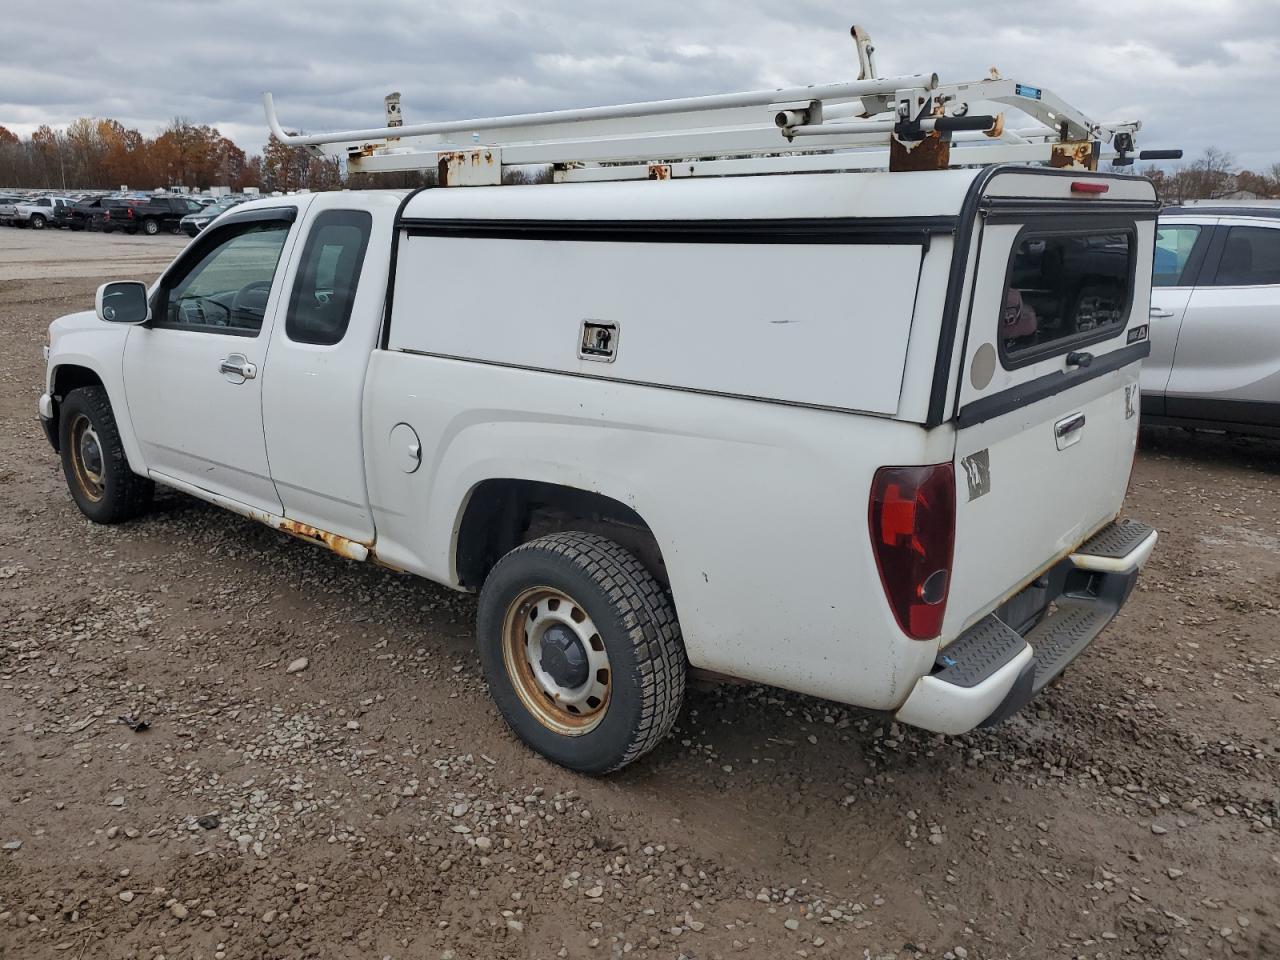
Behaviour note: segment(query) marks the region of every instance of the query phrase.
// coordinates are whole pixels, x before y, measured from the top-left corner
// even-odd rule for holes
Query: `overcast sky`
[[[52,0],[0,0],[6,37],[0,65],[0,123],[24,135],[43,122],[59,127],[79,116],[112,117],[153,136],[172,116],[215,125],[251,153],[260,149],[266,135],[259,99],[263,89],[273,91],[283,125],[315,131],[382,125],[382,95],[400,89],[407,123],[855,78],[858,64],[846,29],[857,14],[876,40],[879,73],[890,75],[937,71],[945,81],[979,79],[994,65],[1007,77],[1047,87],[1097,119],[1142,119],[1141,147],[1183,147],[1192,158],[1211,145],[1230,151],[1244,168],[1263,169],[1280,160],[1276,91],[1280,86],[1280,0],[1077,0],[1053,3],[1022,0],[850,4],[819,0],[655,0],[629,5],[542,0],[535,4],[422,0],[204,0]]]

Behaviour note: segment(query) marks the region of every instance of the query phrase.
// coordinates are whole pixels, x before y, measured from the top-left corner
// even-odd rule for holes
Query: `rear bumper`
[[[955,734],[998,722],[1018,711],[1064,670],[1116,616],[1134,588],[1140,568],[1152,554],[1157,538],[1156,531],[1143,523],[1118,522],[1106,527],[1002,608],[977,623],[939,653],[933,672],[920,679],[896,715],[897,720],[937,732]]]

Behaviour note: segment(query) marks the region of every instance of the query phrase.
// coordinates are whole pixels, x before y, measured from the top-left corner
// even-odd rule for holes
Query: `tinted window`
[[[52,206],[52,201],[48,198],[40,198],[35,202],[35,206],[48,207]]]
[[[1131,230],[1065,232],[1061,233],[1024,233],[1016,243],[1008,271],[999,329],[1002,356],[1014,366],[1065,351],[1082,342],[1102,340],[1124,328],[1132,286],[1134,236]]]
[[[264,222],[243,227],[202,250],[186,273],[168,288],[164,324],[221,333],[256,334],[261,328],[272,282],[289,227],[287,223]]]
[[[1201,226],[1186,224],[1175,226],[1160,225],[1157,230],[1153,268],[1153,285],[1158,287],[1179,285],[1182,281],[1182,275],[1193,248],[1201,232]]]
[[[1233,226],[1228,231],[1214,282],[1217,286],[1243,286],[1280,284],[1280,229],[1253,227]]]
[[[318,215],[314,221],[303,252],[286,319],[286,334],[294,341],[322,345],[337,344],[347,329],[371,227],[371,214],[361,211],[328,211]]]

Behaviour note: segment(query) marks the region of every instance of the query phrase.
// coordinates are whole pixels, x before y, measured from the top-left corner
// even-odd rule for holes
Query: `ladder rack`
[[[397,93],[386,98],[386,127],[319,134],[289,134],[281,127],[270,92],[262,96],[270,133],[284,145],[303,147],[316,155],[343,158],[349,172],[375,173],[437,169],[441,186],[501,184],[503,168],[550,165],[554,182],[570,182],[850,170],[906,171],[1017,162],[1096,171],[1106,144],[1114,166],[1126,166],[1136,159],[1177,159],[1181,150],[1136,152],[1135,139],[1141,121],[1097,123],[1046,89],[998,77],[963,83],[941,83],[936,74],[876,77],[873,45],[865,30],[855,25],[851,30],[860,66],[859,79],[834,83],[474,119],[404,124]],[[1038,125],[1007,130],[1001,106],[1018,110]]]

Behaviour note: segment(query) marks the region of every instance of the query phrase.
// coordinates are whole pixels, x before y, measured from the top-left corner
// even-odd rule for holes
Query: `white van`
[[[1059,674],[1117,614],[1157,537],[1148,525],[1119,520],[1134,453],[1157,205],[1150,182],[1077,168],[987,165],[980,168],[629,179],[595,167],[597,182],[312,194],[251,201],[218,217],[153,284],[111,283],[100,289],[97,309],[54,321],[42,415],[76,503],[93,521],[114,522],[140,513],[158,482],[363,560],[479,594],[478,646],[493,697],[517,735],[554,761],[592,774],[615,770],[653,748],[676,722],[688,670],[755,681],[888,712],[904,722],[952,734],[1007,717]]]

